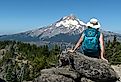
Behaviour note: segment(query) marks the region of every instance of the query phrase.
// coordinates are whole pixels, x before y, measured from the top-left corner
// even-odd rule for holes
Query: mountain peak
[[[68,16],[63,17],[63,20],[76,20],[76,16],[75,16],[72,14],[71,14]]]
[[[42,40],[47,41],[67,41],[65,42],[70,41],[74,41],[74,43],[76,39],[74,40],[72,39],[78,37],[76,38],[80,37],[79,36],[85,28],[85,26],[86,24],[77,17],[72,14],[70,14],[70,15],[62,17],[61,19],[56,22],[51,24],[51,25],[45,27],[32,30],[16,34],[3,36],[0,36],[0,40],[18,40],[23,41],[21,40],[26,41],[44,41]],[[112,40],[114,35],[118,36],[118,40],[121,41],[121,35],[116,33],[104,31],[102,30],[100,30],[103,34],[104,32],[105,38],[106,36],[105,40]],[[73,38],[72,37],[73,35]]]
[[[50,38],[56,35],[63,34],[71,34],[69,35],[73,34],[74,35],[80,33],[84,30],[85,26],[85,23],[82,21],[76,18],[77,17],[72,14],[71,14],[68,16],[62,17],[61,19],[54,23],[49,26],[48,26],[44,28],[38,29],[34,31],[29,32],[29,35],[33,37],[35,36],[40,38],[38,39],[49,38]]]
[[[58,27],[62,26],[67,27],[71,29],[79,29],[81,27],[86,25],[84,22],[76,18],[77,17],[72,14],[68,15],[70,16],[66,16],[62,18],[58,21],[57,20],[56,26]]]

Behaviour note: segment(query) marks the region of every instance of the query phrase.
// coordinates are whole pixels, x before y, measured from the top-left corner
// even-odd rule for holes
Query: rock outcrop
[[[120,81],[117,82],[121,82],[121,65],[111,65],[112,68],[116,71],[120,78]]]
[[[34,82],[115,82],[120,79],[119,78],[119,77],[112,67],[111,68],[110,64],[100,59],[92,58],[85,56],[82,54],[78,52],[72,53],[66,52],[62,52],[62,54],[60,54],[59,61],[59,66],[48,69],[45,69],[41,70],[41,76],[40,76],[33,81]]]

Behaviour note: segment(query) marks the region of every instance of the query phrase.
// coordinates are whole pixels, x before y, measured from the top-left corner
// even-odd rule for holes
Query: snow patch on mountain
[[[86,30],[86,24],[84,22],[77,18],[73,15],[68,15],[70,16],[66,16],[62,18],[54,23],[50,24],[49,26],[43,27],[33,30],[31,30],[24,32],[6,36],[0,36],[0,40],[15,40],[26,41],[24,40],[29,41],[64,41],[62,42],[66,41],[67,43],[67,39],[69,41],[75,41],[78,37],[79,39],[80,35],[85,28]],[[121,40],[121,34],[115,33],[110,31],[106,31],[101,29],[99,30],[104,34],[105,40],[113,40],[113,37],[116,36],[117,36],[117,38],[120,42]]]
[[[79,29],[81,25],[86,25],[86,24],[78,19],[77,20],[75,16],[66,16],[62,18],[62,20],[56,23],[56,27],[64,26],[65,27],[72,29]]]
[[[28,35],[34,37],[38,37],[40,39],[46,38],[50,38],[56,35],[61,34],[76,34],[81,33],[84,29],[86,24],[82,21],[81,21],[74,16],[72,15],[68,16],[66,16],[62,18],[56,22],[54,23],[49,26],[41,28],[34,30],[28,32]]]

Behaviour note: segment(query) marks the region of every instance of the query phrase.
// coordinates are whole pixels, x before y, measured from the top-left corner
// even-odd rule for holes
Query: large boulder
[[[41,70],[41,76],[40,76],[33,81],[35,82],[116,82],[119,78],[119,77],[112,67],[111,68],[110,64],[100,59],[92,58],[86,56],[78,52],[72,53],[66,52],[62,52],[62,54],[60,54],[59,61],[59,66],[53,68],[47,69],[45,69]]]
[[[62,75],[48,74],[45,74],[41,75],[41,76],[37,78],[38,79],[33,82],[75,82],[73,79],[66,77]]]
[[[101,60],[101,59],[92,58],[82,55],[84,54],[76,53],[71,54],[73,53],[71,53],[67,55],[73,55],[72,58],[74,61],[72,65],[75,65],[73,66],[75,70],[83,76],[91,79],[97,82],[100,82],[98,81],[102,82],[106,82],[111,81],[109,82],[117,80],[119,78],[117,74],[111,66],[106,62]]]

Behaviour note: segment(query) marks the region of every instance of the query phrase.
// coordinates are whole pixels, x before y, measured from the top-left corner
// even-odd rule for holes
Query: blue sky
[[[10,34],[17,33],[30,30],[32,29],[36,29],[36,28],[45,26],[50,25],[50,24],[55,22],[62,17],[65,16],[72,14],[74,14],[76,17],[85,22],[88,22],[90,18],[94,17],[98,18],[102,26],[102,29],[111,31],[121,33],[121,0],[0,0],[0,35],[5,34]]]

